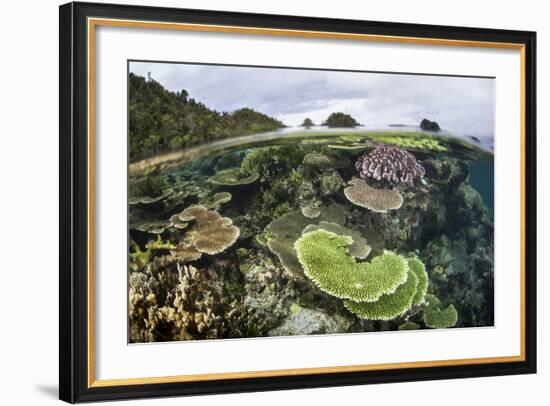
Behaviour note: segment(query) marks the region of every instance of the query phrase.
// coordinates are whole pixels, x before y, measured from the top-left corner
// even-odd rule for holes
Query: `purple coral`
[[[361,156],[357,161],[355,165],[360,177],[364,179],[371,178],[377,180],[386,180],[390,182],[397,183],[401,182],[413,187],[414,179],[424,177],[425,171],[423,167],[411,153],[401,148],[388,146],[378,146],[372,151]]]

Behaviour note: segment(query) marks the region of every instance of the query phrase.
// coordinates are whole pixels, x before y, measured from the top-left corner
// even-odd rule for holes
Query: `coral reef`
[[[209,180],[212,184],[222,186],[237,186],[248,185],[255,182],[259,177],[259,173],[252,173],[245,176],[238,167],[233,168],[228,168],[218,172],[214,175],[209,178]]]
[[[403,197],[397,190],[385,188],[375,188],[370,186],[362,179],[355,178],[350,181],[348,186],[344,189],[344,193],[347,199],[354,204],[368,209],[377,213],[385,213],[390,210],[395,210],[400,208],[403,203]]]
[[[298,144],[288,145],[293,136],[272,140],[274,146],[249,147],[217,152],[188,164],[151,172],[137,179],[131,174],[129,277],[130,342],[139,342],[381,331],[492,325],[494,318],[493,278],[493,220],[486,196],[479,193],[468,161],[477,151],[458,144],[451,139],[423,133],[342,131],[327,136],[312,129],[304,133]]]
[[[366,259],[371,251],[371,248],[368,244],[366,239],[362,237],[361,233],[355,230],[353,230],[339,224],[325,221],[320,221],[319,224],[311,224],[305,227],[302,232],[302,235],[314,231],[321,229],[328,231],[341,236],[347,236],[351,237],[353,241],[349,246],[349,254],[359,259]]]
[[[338,168],[339,164],[335,160],[324,154],[319,152],[310,152],[304,156],[302,163],[304,170],[308,176],[315,176],[326,171],[331,170]]]
[[[403,314],[412,307],[415,296],[417,292],[418,280],[416,273],[409,268],[406,281],[400,285],[392,292],[381,295],[375,302],[367,302],[345,301],[345,304],[348,309],[359,317],[372,320],[391,320]]]
[[[144,273],[134,272],[130,274],[129,285],[130,342],[144,342],[201,339],[243,336],[243,316],[242,301],[237,293],[229,288],[239,283],[240,275],[227,264],[218,263],[220,271],[211,266],[201,270],[189,265],[179,265],[170,256],[156,257]]]
[[[344,185],[344,181],[338,171],[333,170],[322,174],[320,181],[320,191],[323,196],[330,196],[338,193],[342,189]]]
[[[249,152],[244,158],[241,164],[240,171],[246,175],[258,174],[261,180],[265,182],[270,182],[279,177],[284,176],[299,166],[304,157],[304,153],[302,149],[289,146],[276,147],[259,148]]]
[[[158,252],[166,252],[177,247],[169,241],[163,241],[159,234],[156,240],[153,240],[146,243],[146,249],[144,252],[135,241],[131,239],[129,241],[130,248],[129,257],[129,265],[130,269],[135,270],[141,269],[147,266]]]
[[[217,254],[234,244],[239,235],[239,229],[232,224],[232,220],[204,207],[205,206],[196,205],[187,208],[180,213],[179,218],[182,222],[187,222],[194,221],[194,225],[186,232],[184,237],[175,249],[171,250],[172,255],[179,260],[184,261],[193,261],[199,259],[203,253],[211,255]]]
[[[428,275],[425,269],[425,265],[417,258],[410,258],[408,262],[409,267],[414,273],[418,279],[418,283],[415,295],[413,299],[413,304],[418,305],[423,303],[428,289],[429,281]]]
[[[457,324],[458,314],[453,304],[444,307],[439,299],[433,295],[428,295],[426,297],[428,304],[425,310],[423,320],[427,327],[432,328],[446,328],[453,327]]]
[[[267,335],[274,336],[307,335],[314,334],[330,334],[348,330],[352,324],[350,320],[338,314],[332,315],[323,312],[302,307],[297,304],[293,304],[290,308],[290,314],[281,325],[269,331]]]
[[[408,269],[406,260],[401,256],[388,252],[375,258],[369,263],[357,263],[353,256],[349,256],[347,246],[351,245],[353,241],[351,236],[342,236],[320,229],[305,234],[296,241],[295,246],[298,259],[303,268],[305,275],[312,280],[322,290],[336,297],[361,302],[378,300],[383,294],[394,292],[398,286],[406,282]]]
[[[314,220],[304,217],[300,211],[292,211],[271,222],[265,229],[264,234],[267,240],[267,246],[279,259],[284,268],[295,275],[302,275],[302,268],[299,262],[294,249],[294,243],[302,234],[302,230],[307,226],[321,221],[325,221],[340,224],[344,223],[345,219],[345,211],[344,207],[336,204],[321,207],[321,214]]]
[[[311,203],[311,204],[303,206],[300,208],[303,216],[308,218],[310,219],[314,219],[319,217],[321,213],[321,209],[319,207],[320,203],[319,201],[315,201]]]
[[[415,179],[419,179],[424,176],[425,172],[423,167],[410,152],[402,148],[386,146],[378,146],[373,150],[363,155],[357,160],[355,165],[360,177],[364,179],[373,179],[379,181],[384,180],[394,184],[403,183],[412,187]]]
[[[210,210],[217,210],[223,205],[230,202],[233,196],[228,192],[220,192],[212,195],[207,196],[199,202],[200,204]]]
[[[370,138],[378,142],[396,146],[403,148],[421,151],[446,152],[448,149],[440,138],[426,134],[411,133],[406,135],[398,135],[379,133],[381,134],[376,134],[370,135]]]
[[[416,323],[411,321],[407,321],[400,325],[399,325],[398,329],[401,330],[416,330],[420,328],[420,327],[421,326]]]

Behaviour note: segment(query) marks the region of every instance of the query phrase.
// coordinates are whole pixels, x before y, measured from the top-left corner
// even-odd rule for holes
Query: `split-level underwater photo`
[[[370,72],[130,61],[128,65],[129,134],[128,263],[129,343],[350,333],[494,326],[494,78]]]

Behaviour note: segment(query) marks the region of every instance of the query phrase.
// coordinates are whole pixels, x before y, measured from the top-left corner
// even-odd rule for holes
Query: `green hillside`
[[[130,161],[135,161],[159,153],[192,146],[219,139],[240,135],[274,130],[284,127],[282,122],[249,108],[243,108],[230,113],[214,111],[189,96],[186,90],[175,92],[168,91],[159,83],[151,79],[147,80],[143,77],[130,73],[129,80],[129,113]]]

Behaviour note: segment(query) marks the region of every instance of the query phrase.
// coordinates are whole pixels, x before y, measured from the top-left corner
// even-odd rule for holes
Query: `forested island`
[[[161,152],[165,152],[239,135],[271,131],[284,127],[282,122],[266,115],[249,108],[243,108],[230,112],[218,112],[209,108],[202,103],[190,97],[187,91],[183,90],[177,92],[173,92],[166,89],[158,82],[151,78],[147,79],[141,76],[130,73],[129,78],[129,123],[130,145],[130,161],[136,161]]]
[[[352,128],[360,125],[360,123],[355,120],[351,115],[340,112],[332,113],[322,125],[331,128]]]

